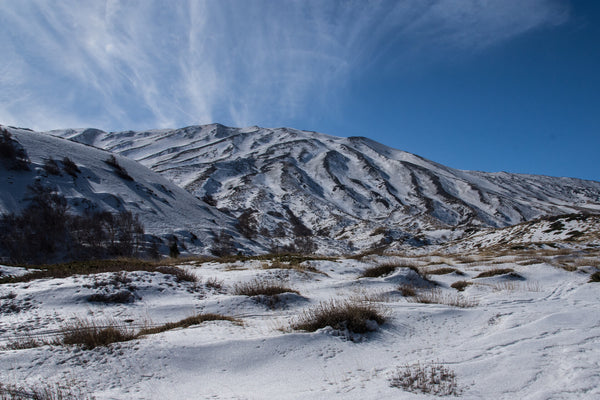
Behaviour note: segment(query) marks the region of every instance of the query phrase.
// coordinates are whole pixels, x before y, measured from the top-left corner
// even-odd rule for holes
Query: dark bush
[[[53,175],[59,175],[61,174],[60,169],[56,161],[52,158],[47,158],[49,159],[44,160],[44,165],[43,167],[46,172],[47,173]]]
[[[144,230],[139,218],[128,211],[123,211],[115,215],[108,212],[93,212],[78,216],[68,213],[69,208],[65,197],[48,187],[38,183],[29,187],[26,199],[30,204],[19,214],[11,213],[0,217],[0,248],[12,262],[37,263],[74,259],[78,260],[136,255],[140,249]]]
[[[29,170],[29,162],[26,151],[24,149],[12,136],[6,129],[2,128],[0,131],[0,159],[4,160],[8,168],[14,170]]]
[[[63,170],[68,174],[75,178],[81,171],[78,167],[70,158],[66,157],[64,157],[62,161],[63,166]]]
[[[120,304],[131,303],[135,301],[135,296],[130,291],[126,290],[122,290],[115,293],[96,293],[89,296],[87,300],[90,302],[104,303],[109,304],[113,303]]]
[[[133,181],[133,179],[123,167],[119,164],[114,155],[111,155],[106,161],[105,159],[105,163],[114,168],[116,174],[124,180]]]

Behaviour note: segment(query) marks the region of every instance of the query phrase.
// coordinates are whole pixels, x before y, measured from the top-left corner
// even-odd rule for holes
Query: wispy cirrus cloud
[[[540,27],[561,24],[568,18],[568,7],[559,0],[537,0],[341,1],[176,1],[41,1],[0,2],[0,88],[0,122],[44,129],[71,126],[96,126],[107,129],[170,127],[219,121],[242,125],[292,119],[316,106],[323,107],[335,101],[339,89],[360,78],[366,67],[374,70],[392,63],[401,63],[418,53],[435,53],[443,49],[473,53]]]

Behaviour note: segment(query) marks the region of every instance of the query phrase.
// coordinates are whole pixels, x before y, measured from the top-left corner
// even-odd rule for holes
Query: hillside
[[[261,241],[268,247],[289,243],[289,238],[306,237],[317,243],[321,252],[348,252],[399,243],[410,247],[444,242],[461,236],[473,227],[505,227],[548,215],[600,211],[600,183],[570,178],[455,170],[403,151],[393,149],[363,137],[344,138],[285,128],[233,128],[213,124],[172,130],[134,131],[107,133],[96,129],[52,131],[48,133],[117,153],[137,161],[198,197],[241,220],[243,234]]]
[[[181,244],[193,252],[209,253],[217,236],[223,231],[236,237],[238,247],[242,250],[251,244],[237,233],[235,219],[220,212],[167,179],[131,159],[78,143],[26,130],[8,128],[12,138],[25,152],[27,160],[24,169],[13,169],[5,163],[0,164],[0,213],[19,212],[27,205],[28,188],[37,182],[54,190],[66,197],[70,213],[77,214],[94,211],[107,211],[113,213],[125,210],[138,215],[147,233],[163,239],[165,246],[173,234],[177,235]],[[65,170],[64,160],[65,156],[75,163],[79,171],[70,176]],[[49,159],[56,167],[56,171],[49,167]],[[110,158],[114,156],[114,165],[109,164]]]

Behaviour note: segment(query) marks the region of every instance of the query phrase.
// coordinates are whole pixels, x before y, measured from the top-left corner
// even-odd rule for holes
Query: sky
[[[600,180],[600,2],[593,0],[209,0],[154,1],[150,0],[0,0],[0,124],[43,130],[93,127],[109,131],[173,128],[217,122],[231,126],[291,127],[339,136],[363,136],[455,168],[493,172],[502,171]]]

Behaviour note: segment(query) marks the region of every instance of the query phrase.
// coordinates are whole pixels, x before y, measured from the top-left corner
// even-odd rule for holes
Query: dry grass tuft
[[[590,278],[589,283],[596,282],[600,282],[600,271],[598,272],[594,272],[596,273],[591,274]]]
[[[438,396],[458,396],[460,392],[454,371],[453,371],[439,363],[431,363],[423,365],[418,364],[408,365],[402,368],[398,368],[396,372],[390,379],[390,386],[414,393],[419,393],[430,394]]]
[[[478,303],[474,300],[469,299],[455,293],[445,293],[439,289],[432,289],[418,292],[415,296],[408,299],[409,302],[428,304],[439,304],[463,308],[468,308],[477,306]]]
[[[285,293],[292,293],[299,294],[299,292],[288,287],[285,281],[273,280],[255,279],[251,281],[234,285],[233,291],[235,295],[241,295],[253,297],[254,296],[274,296]]]
[[[169,274],[174,276],[178,282],[185,282],[198,283],[199,281],[197,276],[191,272],[182,268],[174,266],[159,266],[156,270],[164,274]]]
[[[393,273],[396,269],[400,267],[398,264],[386,263],[375,266],[367,268],[361,275],[360,277],[368,278],[372,278],[385,276]]]
[[[185,328],[196,325],[199,325],[204,322],[221,320],[228,321],[238,324],[242,324],[240,320],[232,317],[211,313],[204,314],[200,314],[188,317],[176,322],[170,322],[159,326],[144,328],[138,334],[138,336],[155,334],[178,328]]]
[[[82,394],[79,388],[62,385],[53,385],[47,384],[34,387],[29,387],[21,385],[7,385],[0,383],[0,400],[82,400],[86,399],[91,400],[95,398]]]
[[[403,284],[398,287],[398,289],[404,297],[412,297],[416,296],[417,292],[417,288],[413,285],[407,284]]]
[[[491,277],[499,275],[503,275],[511,273],[514,273],[514,270],[510,268],[497,268],[491,270],[485,271],[481,273],[474,277],[475,278],[480,278]]]
[[[442,267],[444,268],[440,268],[432,270],[428,270],[426,274],[433,275],[444,275],[452,273],[455,273],[459,275],[463,275],[465,274],[461,271],[455,268],[449,267]]]
[[[459,291],[464,291],[467,286],[472,285],[472,282],[461,280],[462,281],[457,281],[451,284],[451,287]]]
[[[358,334],[362,334],[376,330],[378,326],[384,323],[386,319],[381,309],[372,303],[346,300],[342,301],[334,300],[320,303],[314,307],[304,311],[300,316],[296,322],[292,324],[292,328],[298,330],[303,330],[311,332],[327,327],[342,331],[347,331]]]
[[[135,339],[136,335],[132,330],[113,321],[108,321],[100,325],[95,322],[84,319],[78,319],[62,328],[62,338],[59,342],[66,345],[79,345],[88,350],[101,346],[106,346],[113,343],[127,341]]]

